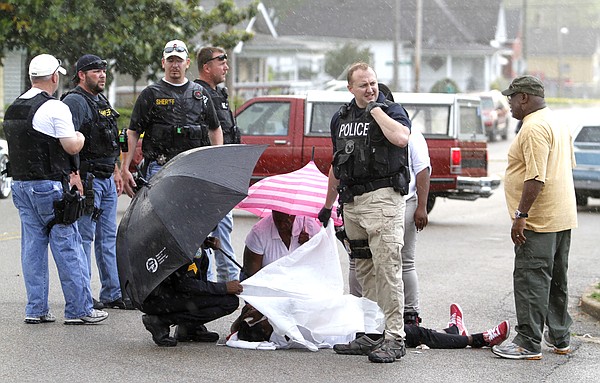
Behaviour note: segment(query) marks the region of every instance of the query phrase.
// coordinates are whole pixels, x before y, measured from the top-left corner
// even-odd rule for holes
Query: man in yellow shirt
[[[509,100],[513,117],[522,121],[522,127],[509,149],[507,170],[505,176],[505,191],[507,206],[512,219],[511,238],[515,246],[515,261],[513,277],[515,303],[518,324],[516,328],[517,335],[511,344],[495,346],[491,350],[498,356],[510,359],[541,359],[541,339],[557,353],[566,354],[570,349],[570,328],[572,320],[567,310],[568,304],[567,270],[572,228],[577,228],[577,214],[572,173],[575,161],[569,128],[560,122],[545,104],[543,83],[534,76],[521,76],[514,79],[507,90],[502,92]],[[549,328],[544,334],[544,324]]]

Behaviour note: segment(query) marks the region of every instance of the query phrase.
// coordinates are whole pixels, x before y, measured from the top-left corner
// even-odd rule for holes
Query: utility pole
[[[416,29],[415,34],[414,65],[415,77],[414,88],[414,92],[420,92],[420,80],[421,58],[422,34],[422,0],[417,0],[416,7]]]
[[[521,31],[521,48],[522,52],[521,53],[523,62],[524,61],[526,61],[527,53],[526,45],[528,36],[527,33],[527,0],[523,0],[522,10]]]
[[[394,30],[393,53],[393,75],[392,79],[391,90],[396,91],[400,90],[399,71],[399,66],[400,62],[399,57],[399,47],[401,38],[400,29],[401,16],[400,12],[401,0],[395,0],[394,19]]]

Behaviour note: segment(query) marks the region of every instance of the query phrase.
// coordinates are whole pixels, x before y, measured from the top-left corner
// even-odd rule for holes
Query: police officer
[[[211,98],[203,87],[186,79],[185,74],[190,64],[186,44],[179,40],[172,40],[165,45],[162,58],[162,66],[166,74],[160,81],[145,88],[136,101],[127,133],[128,147],[135,148],[140,135],[145,132],[142,147],[147,180],[154,174],[168,161],[183,151],[197,147],[223,144],[223,134]],[[129,150],[121,168],[125,192],[132,198],[136,184],[129,170],[135,151]]]
[[[220,338],[218,333],[208,331],[205,324],[209,322],[232,313],[237,309],[239,302],[237,295],[243,291],[243,287],[239,281],[231,281],[224,283],[214,283],[207,280],[207,271],[209,264],[206,251],[209,247],[214,248],[219,247],[218,239],[211,237],[207,237],[192,263],[182,266],[157,286],[144,301],[141,309],[144,313],[142,320],[145,327],[152,335],[153,340],[158,346],[165,347],[176,346],[178,341],[207,342],[215,342]],[[174,336],[170,336],[170,325],[177,325]]]
[[[352,248],[352,255],[356,260],[356,273],[365,297],[378,303],[384,312],[385,320],[385,334],[367,334],[347,344],[334,345],[336,353],[368,355],[370,362],[391,363],[405,355],[403,310],[404,304],[401,251],[403,244],[404,216],[405,204],[403,196],[407,193],[409,180],[408,159],[408,142],[411,124],[405,110],[398,104],[386,100],[385,96],[379,92],[375,71],[367,63],[354,63],[347,72],[348,88],[355,98],[345,106],[331,120],[331,130],[334,152],[334,158],[329,174],[328,192],[325,205],[318,216],[325,226],[329,220],[332,206],[339,192],[340,201],[343,205],[345,229]]]
[[[85,214],[77,221],[89,265],[89,271],[91,276],[92,242],[93,242],[101,286],[99,301],[94,300],[94,307],[98,309],[107,308],[134,308],[122,299],[116,259],[117,209],[118,196],[122,191],[123,184],[117,161],[120,152],[118,142],[117,113],[103,94],[106,83],[107,62],[94,54],[85,54],[76,62],[76,72],[73,80],[77,87],[62,96],[63,102],[68,105],[71,111],[75,128],[85,136],[86,142],[80,154],[80,172],[72,177],[72,182],[80,187],[85,182],[86,208]]]
[[[88,324],[100,322],[108,317],[108,313],[93,309],[88,264],[81,246],[81,238],[76,224],[78,193],[67,192],[69,173],[77,170],[77,165],[71,158],[83,148],[85,139],[81,133],[75,131],[69,107],[51,96],[59,87],[59,73],[65,75],[66,71],[55,57],[47,54],[42,54],[33,58],[28,67],[32,88],[17,98],[7,110],[4,119],[4,128],[11,154],[10,171],[14,181],[12,188],[13,201],[19,212],[22,230],[21,239],[23,273],[28,301],[25,311],[25,322],[31,324],[53,322],[57,319],[50,311],[48,303],[49,280],[48,273],[48,244],[51,249],[58,271],[66,303],[64,315],[66,324]],[[66,210],[72,211],[73,206],[76,214],[66,215]]]
[[[222,128],[224,144],[239,144],[241,141],[239,129],[229,105],[227,89],[218,85],[224,82],[228,71],[227,54],[223,48],[215,47],[204,47],[197,53],[197,61],[199,76],[195,81],[206,89],[212,100]],[[223,252],[230,256],[235,257],[234,249],[231,243],[231,233],[233,229],[233,215],[230,211],[220,222],[215,230],[211,235],[219,239],[223,250],[214,252],[218,282],[224,282],[239,279],[239,269],[229,257],[225,256]]]

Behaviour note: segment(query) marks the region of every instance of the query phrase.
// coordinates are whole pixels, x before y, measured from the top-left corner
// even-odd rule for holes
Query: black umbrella
[[[190,262],[208,234],[213,230],[222,218],[246,196],[253,168],[266,146],[226,145],[193,149],[180,154],[167,163],[150,181],[137,192],[119,225],[117,239],[117,258],[120,281],[124,296],[131,298],[136,307],[140,308],[144,300],[154,288],[181,266]]]

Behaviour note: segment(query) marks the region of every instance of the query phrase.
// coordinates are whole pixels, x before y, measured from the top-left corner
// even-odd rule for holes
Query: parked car
[[[583,125],[575,129],[573,136],[574,140],[575,155],[577,164],[573,172],[577,205],[586,207],[589,197],[596,198],[600,198],[600,124],[598,125]]]
[[[503,140],[507,140],[511,117],[510,108],[505,96],[502,95],[501,92],[493,90],[494,91],[487,92],[480,94],[482,114],[482,117],[489,143],[497,140],[498,134]]]
[[[9,197],[11,190],[12,182],[12,178],[7,176],[6,174],[2,173],[0,176],[0,198],[4,199]],[[0,139],[0,172],[4,172],[6,168],[9,158],[8,145],[6,140]]]

